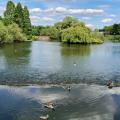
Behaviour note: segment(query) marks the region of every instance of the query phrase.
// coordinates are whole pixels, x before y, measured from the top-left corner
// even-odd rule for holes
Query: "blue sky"
[[[85,22],[87,26],[94,28],[101,28],[105,25],[110,25],[114,23],[119,23],[120,21],[120,0],[13,0],[15,3],[20,2],[21,2],[23,6],[26,5],[27,5],[30,11],[30,17],[33,25],[51,25],[58,21],[62,20],[65,16],[73,16],[79,19],[80,20]],[[8,0],[0,0],[0,15],[2,15],[5,9],[5,6]]]

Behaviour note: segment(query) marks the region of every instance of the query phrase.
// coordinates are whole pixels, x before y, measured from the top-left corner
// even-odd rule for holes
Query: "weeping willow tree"
[[[63,29],[61,32],[61,40],[62,42],[73,43],[80,43],[84,44],[97,43],[102,43],[104,38],[103,39],[103,35],[97,32],[92,32],[90,28],[86,27],[85,24],[79,21],[75,22],[74,22],[71,27],[66,28],[68,29]]]

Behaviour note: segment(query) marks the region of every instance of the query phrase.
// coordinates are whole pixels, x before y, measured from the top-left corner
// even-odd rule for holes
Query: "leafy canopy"
[[[21,27],[20,29],[18,25],[14,23],[10,25],[6,26],[4,25],[2,21],[0,21],[0,44],[7,43],[12,43],[16,41],[17,42],[25,41],[27,40],[26,36],[22,33]]]
[[[103,41],[103,35],[98,32],[93,32],[90,28],[86,27],[84,23],[82,22],[81,22],[75,18],[68,16],[64,18],[63,21],[55,23],[54,26],[47,27],[41,31],[41,35],[46,35],[51,37],[49,38],[56,39],[57,39],[63,42],[72,43],[82,43],[86,44],[95,43],[102,43]]]

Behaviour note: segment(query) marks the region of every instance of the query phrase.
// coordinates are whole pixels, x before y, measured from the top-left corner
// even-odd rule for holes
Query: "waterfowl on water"
[[[49,116],[48,114],[45,116],[40,116],[40,120],[48,120]]]
[[[68,89],[69,93],[71,91],[71,87],[69,85]]]
[[[51,102],[50,102],[46,105],[45,106],[46,108],[51,109],[54,111],[55,111],[54,104]]]
[[[109,81],[107,85],[109,89],[111,89],[115,86],[114,85],[113,81]]]

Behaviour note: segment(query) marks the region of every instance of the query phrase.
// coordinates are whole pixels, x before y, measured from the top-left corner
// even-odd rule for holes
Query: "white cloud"
[[[34,16],[30,16],[31,20],[34,21],[42,20],[47,21],[54,21],[54,19],[50,17],[44,17]]]
[[[31,11],[29,12],[34,13],[39,13],[43,11],[39,8],[34,8],[29,10]]]
[[[86,26],[90,28],[94,28],[94,25],[90,24],[86,24]]]
[[[108,4],[104,4],[106,5],[101,5],[97,7],[104,8],[109,8],[111,6]]]
[[[67,12],[67,9],[63,7],[58,7],[54,10],[57,12],[61,12],[59,13],[66,12]]]
[[[102,9],[71,9],[73,8],[70,9],[62,7],[57,7],[55,8],[50,8],[46,9],[34,8],[29,11],[32,13],[41,13],[39,12],[46,13],[56,13],[69,14],[100,14],[104,13],[104,10]]]
[[[38,16],[30,16],[31,20],[39,20],[41,18]]]
[[[114,14],[112,14],[109,16],[115,18],[117,16]]]
[[[42,22],[42,23],[45,22],[43,23],[47,22],[48,24],[48,21],[50,25],[55,19],[54,19],[50,17],[42,17],[35,15],[37,16],[30,16],[31,21],[33,25],[37,25]]]
[[[83,20],[90,20],[92,18],[88,17],[82,17]]]
[[[54,12],[54,9],[52,8],[47,9],[43,10],[43,12],[47,13],[50,12],[50,13]]]
[[[49,17],[43,17],[42,20],[49,21],[54,21],[54,19]]]
[[[101,22],[105,23],[109,23],[113,21],[113,19],[111,18],[106,18],[101,21]]]

